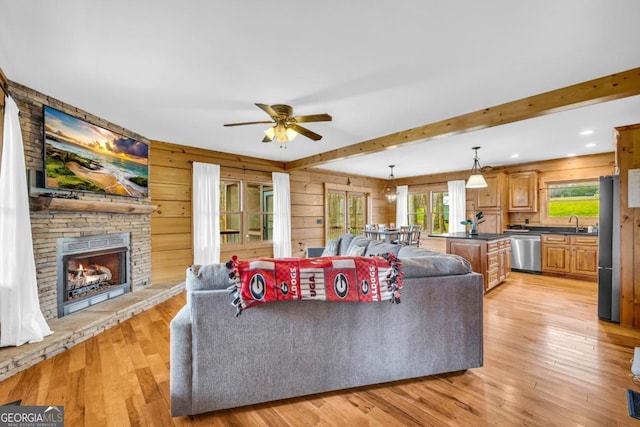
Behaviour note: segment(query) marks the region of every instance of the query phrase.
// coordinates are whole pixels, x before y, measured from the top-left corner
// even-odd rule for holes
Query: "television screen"
[[[148,197],[148,145],[144,143],[92,124],[48,106],[44,106],[44,140],[45,186],[50,189],[59,189],[136,197]]]

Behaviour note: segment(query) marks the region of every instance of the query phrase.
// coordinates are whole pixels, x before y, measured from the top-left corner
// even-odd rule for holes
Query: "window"
[[[449,214],[448,191],[436,190],[420,193],[410,193],[408,197],[408,221],[409,225],[420,225],[425,232],[435,234],[447,233],[449,229]]]
[[[579,217],[597,217],[599,208],[599,181],[572,181],[570,182],[564,182],[548,183],[547,199],[548,205],[548,217],[555,218],[569,217],[576,214]]]
[[[220,185],[220,225],[221,243],[243,243],[269,241],[273,239],[273,188],[271,184],[259,183],[248,183],[243,181],[221,180]]]

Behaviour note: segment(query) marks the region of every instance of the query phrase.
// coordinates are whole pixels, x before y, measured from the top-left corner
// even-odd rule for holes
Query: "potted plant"
[[[476,235],[478,234],[477,230],[477,226],[485,221],[484,216],[482,211],[481,211],[477,213],[476,213],[473,218],[464,220],[465,221],[461,221],[461,224],[466,225],[471,225],[471,228],[469,232],[470,235]]]

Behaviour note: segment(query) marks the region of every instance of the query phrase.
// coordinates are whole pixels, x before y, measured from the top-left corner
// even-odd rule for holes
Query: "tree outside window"
[[[438,191],[437,190],[420,193],[410,193],[408,197],[408,221],[410,225],[417,225],[421,226],[423,230],[430,234],[436,234],[447,233],[449,229],[449,216],[448,195],[447,191]]]

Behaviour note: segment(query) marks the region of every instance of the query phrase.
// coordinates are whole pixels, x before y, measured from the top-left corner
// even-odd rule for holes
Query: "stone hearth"
[[[184,282],[171,282],[158,285],[152,285],[138,291],[126,294],[116,299],[90,307],[85,310],[57,319],[50,320],[48,324],[54,333],[46,337],[42,342],[13,347],[0,348],[0,382],[38,363],[72,347],[178,294],[183,291],[185,286]]]

